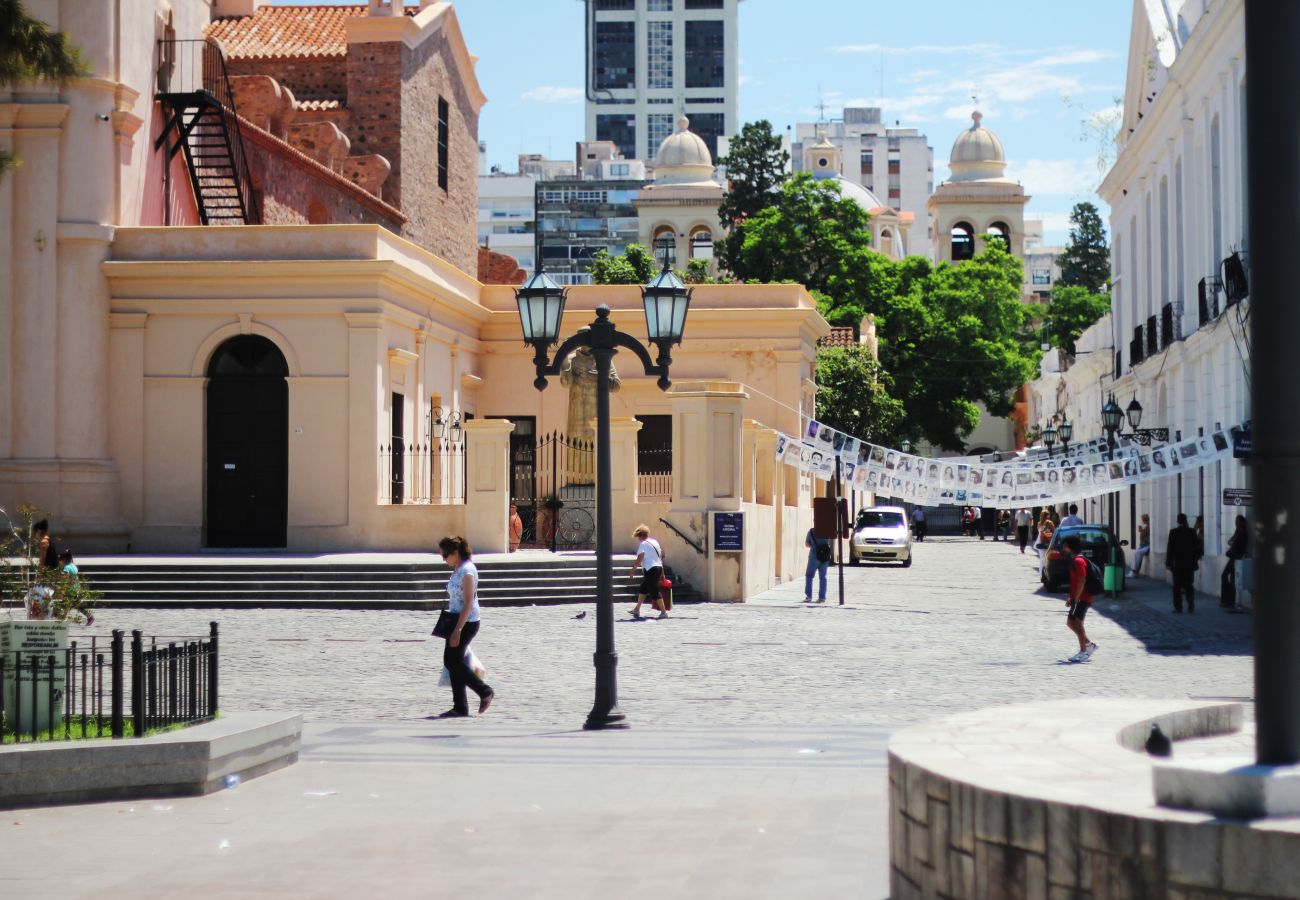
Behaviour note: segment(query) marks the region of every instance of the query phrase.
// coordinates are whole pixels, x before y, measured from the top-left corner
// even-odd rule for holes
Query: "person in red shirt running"
[[[1070,588],[1067,602],[1067,626],[1077,637],[1079,644],[1079,652],[1068,661],[1073,662],[1086,662],[1099,646],[1088,639],[1084,625],[1084,619],[1091,606],[1092,598],[1087,589],[1087,561],[1081,554],[1081,541],[1077,536],[1071,535],[1064,538],[1063,545],[1070,560]]]

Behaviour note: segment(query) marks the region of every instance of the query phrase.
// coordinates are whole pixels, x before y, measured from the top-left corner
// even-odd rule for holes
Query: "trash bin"
[[[1122,592],[1125,588],[1124,579],[1125,575],[1123,566],[1109,564],[1105,567],[1103,580],[1105,592],[1116,593]]]

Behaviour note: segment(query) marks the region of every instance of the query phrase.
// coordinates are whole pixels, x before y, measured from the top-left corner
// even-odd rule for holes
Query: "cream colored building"
[[[936,262],[958,262],[971,258],[984,249],[984,234],[1000,233],[1007,238],[1009,251],[1019,259],[1024,257],[1024,208],[1029,199],[1021,185],[1005,176],[1006,158],[1002,143],[996,134],[982,125],[982,114],[977,111],[972,114],[972,125],[955,139],[950,154],[950,178],[936,188],[927,205],[933,222],[935,256]]]
[[[910,253],[911,231],[915,217],[914,213],[901,211],[883,203],[869,188],[845,177],[841,148],[822,134],[817,142],[803,149],[801,171],[810,172],[816,180],[830,181],[838,185],[841,195],[858,203],[870,216],[869,227],[872,237],[872,248],[893,259],[900,259]]]
[[[146,0],[67,6],[51,23],[87,49],[93,76],[65,87],[31,86],[0,97],[0,145],[21,155],[25,165],[0,180],[0,315],[15,327],[0,330],[0,507],[34,503],[50,516],[56,534],[72,549],[192,552],[214,546],[307,550],[426,550],[444,533],[463,533],[481,551],[507,550],[513,435],[525,421],[534,435],[567,427],[567,395],[556,379],[544,393],[533,389],[532,349],[523,344],[512,287],[488,286],[381,224],[163,225],[159,208],[186,203],[183,162],[166,197],[156,197],[161,109],[153,100],[155,42],[167,27],[183,37],[201,34],[212,11],[204,0],[176,3],[165,21]],[[664,394],[620,353],[621,391],[614,396],[614,515],[621,550],[632,548],[631,526],[666,518],[706,550],[700,555],[673,534],[659,532],[676,568],[715,599],[739,599],[802,573],[813,483],[773,458],[777,432],[795,433],[812,410],[816,344],[830,329],[799,285],[711,285],[696,287],[683,344],[674,350],[673,391]],[[592,320],[597,304],[608,304],[619,327],[635,336],[646,332],[638,287],[579,287],[570,291],[563,336]],[[637,416],[671,416],[672,476],[644,498],[636,450]],[[449,4],[434,3],[389,31],[361,23],[367,40],[419,41],[428,28],[467,59]],[[744,513],[745,551],[715,553],[707,544],[712,512]],[[438,421],[463,423],[464,443],[435,442]],[[322,185],[334,177],[284,152]],[[121,31],[123,49],[91,37]],[[432,443],[449,453],[420,453]]]
[[[684,270],[689,259],[708,260],[711,273],[716,273],[713,248],[722,235],[718,211],[725,190],[714,178],[714,166],[708,148],[700,137],[689,130],[689,119],[683,115],[677,122],[675,132],[663,141],[656,154],[653,182],[642,189],[633,203],[638,213],[640,243],[655,250],[656,259],[663,260],[665,251],[674,265]]]

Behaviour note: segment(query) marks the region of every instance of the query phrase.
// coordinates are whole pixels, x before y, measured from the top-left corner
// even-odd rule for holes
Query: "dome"
[[[689,131],[689,120],[685,115],[678,119],[675,132],[662,142],[656,155],[656,168],[671,167],[707,167],[711,174],[713,167],[713,162],[707,146],[699,136]]]
[[[689,131],[689,120],[685,115],[678,119],[676,131],[661,143],[656,156],[654,176],[654,184],[660,186],[712,185],[714,172],[713,160],[707,146],[699,136]]]
[[[1002,143],[995,133],[981,125],[982,115],[978,110],[972,113],[973,122],[970,128],[959,134],[953,144],[950,156],[951,181],[971,181],[1002,178],[1005,172],[1006,160]]]
[[[869,212],[887,205],[881,201],[868,189],[861,185],[838,176],[837,181],[842,196],[853,200]]]

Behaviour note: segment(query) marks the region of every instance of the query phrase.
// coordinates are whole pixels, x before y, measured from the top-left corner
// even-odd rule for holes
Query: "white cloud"
[[[583,98],[583,89],[579,87],[539,86],[524,92],[522,96],[522,100],[540,103],[558,103],[563,104],[580,102]]]
[[[920,54],[931,54],[946,55],[962,53],[967,54],[990,54],[1003,50],[998,45],[983,43],[947,45],[931,44],[916,45],[905,47],[893,47],[875,43],[868,44],[844,45],[834,47],[833,52],[841,53],[883,54],[893,56]]]
[[[1007,175],[1021,183],[1028,194],[1035,195],[1058,195],[1073,196],[1093,194],[1099,179],[1095,160],[1087,158],[1072,158],[1051,160],[1033,159],[1008,161]]]

